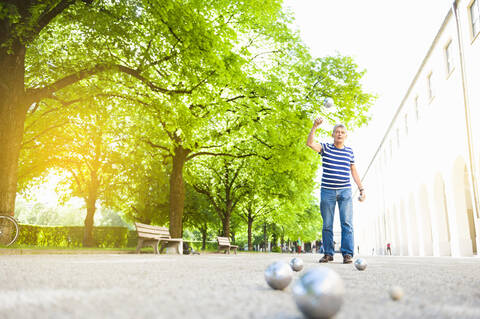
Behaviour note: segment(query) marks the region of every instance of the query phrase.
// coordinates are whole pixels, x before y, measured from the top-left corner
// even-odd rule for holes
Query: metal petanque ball
[[[323,105],[327,108],[333,107],[334,105],[334,100],[332,98],[328,97],[324,99]]]
[[[354,265],[356,269],[362,271],[366,269],[368,264],[367,263],[365,259],[359,258],[355,260]]]
[[[290,267],[291,265],[292,270],[297,272],[302,270],[304,266],[303,260],[299,258],[295,257],[296,258],[292,258],[290,262]]]
[[[404,293],[404,292],[402,288],[398,286],[391,286],[389,290],[389,294],[392,300],[397,301],[401,299],[403,297]]]
[[[287,287],[290,283],[292,279],[293,275],[292,269],[288,263],[281,261],[272,263],[268,266],[264,273],[266,281],[270,287],[274,289],[281,290]]]
[[[295,302],[302,313],[308,318],[329,318],[335,315],[340,309],[343,303],[343,298],[345,291],[343,281],[337,273],[331,269],[326,267],[321,267],[308,270],[294,285],[292,289]]]

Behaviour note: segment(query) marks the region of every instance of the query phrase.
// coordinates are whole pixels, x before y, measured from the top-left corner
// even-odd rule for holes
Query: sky
[[[359,68],[367,71],[362,82],[365,90],[378,96],[375,104],[372,108],[372,121],[365,127],[350,133],[346,144],[354,149],[358,171],[362,178],[400,103],[423,60],[454,0],[286,0],[284,6],[292,12],[295,18],[293,28],[299,31],[302,39],[310,49],[312,56],[317,57],[340,54],[353,57]]]

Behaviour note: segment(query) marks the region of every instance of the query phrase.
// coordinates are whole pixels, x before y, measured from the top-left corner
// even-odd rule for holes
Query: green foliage
[[[274,247],[270,250],[273,252],[277,253],[281,253],[282,251],[281,252],[281,247],[275,246],[277,247]]]
[[[197,235],[195,239],[201,240],[202,232],[207,232],[207,237],[209,228],[219,228],[220,220],[212,205],[205,196],[202,195],[195,191],[194,187],[187,183],[186,187],[185,208],[183,217],[184,227],[188,228],[197,229],[199,233]]]
[[[30,245],[40,247],[81,247],[82,245],[84,231],[82,226],[41,226],[21,224],[19,236],[16,242],[17,245]],[[124,227],[95,227],[93,232],[96,243],[96,247],[105,248],[112,247],[116,248],[133,247],[136,243],[136,236],[135,231],[130,231]]]
[[[343,122],[352,129],[369,121],[368,110],[375,97],[363,91],[360,83],[365,71],[359,70],[352,58],[340,56],[313,58],[297,35],[287,27],[292,18],[282,12],[281,1],[192,1],[186,2],[149,0],[112,2],[104,0],[87,5],[77,1],[43,29],[27,48],[25,78],[26,89],[48,86],[73,74],[77,76],[70,84],[39,100],[30,107],[27,117],[19,171],[19,191],[28,188],[36,178],[45,176],[49,169],[69,171],[68,187],[72,196],[99,199],[102,205],[122,212],[127,220],[162,225],[168,224],[170,185],[174,157],[184,150],[186,193],[183,219],[185,227],[213,237],[212,230],[218,230],[220,222],[231,216],[229,230],[236,234],[246,232],[246,223],[266,223],[276,238],[315,240],[322,225],[318,208],[312,205],[315,174],[320,164],[317,155],[306,148],[305,143],[313,114],[322,114],[332,123]],[[338,106],[337,113],[329,113],[321,107],[325,96],[333,96]],[[16,10],[2,4],[0,15],[8,15],[11,22],[18,20]],[[34,7],[33,16],[54,3],[46,2],[44,6]],[[258,241],[263,230],[254,228],[254,239]],[[17,34],[30,34],[27,26]],[[203,192],[204,196],[194,193],[193,188]]]

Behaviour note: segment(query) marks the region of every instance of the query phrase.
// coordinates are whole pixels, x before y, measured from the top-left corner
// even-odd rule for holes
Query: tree
[[[32,138],[34,146],[29,148],[25,147],[24,150],[29,150],[29,153],[36,152],[36,157],[27,159],[32,166],[61,169],[67,171],[71,177],[67,182],[73,195],[85,199],[87,213],[85,219],[85,223],[83,246],[88,247],[94,246],[93,231],[94,218],[98,200],[107,199],[115,186],[113,182],[114,178],[120,171],[120,156],[117,147],[123,135],[117,133],[122,121],[118,117],[120,107],[113,107],[112,102],[101,98],[93,98],[78,103],[67,118],[58,118],[49,124],[51,128],[48,135],[44,134],[35,134]],[[44,127],[43,123],[47,120],[43,113],[29,119],[28,123],[34,122],[37,127]],[[30,169],[30,174],[34,171]]]
[[[200,231],[202,239],[202,250],[205,250],[208,233],[209,229],[213,227],[216,229],[217,225],[220,224],[218,216],[208,199],[194,190],[193,186],[186,184],[185,211],[183,217],[183,226],[195,228]]]
[[[25,60],[27,49],[38,37],[41,32],[53,19],[78,1],[72,0],[62,1],[9,1],[0,3],[0,67],[1,71],[0,76],[0,177],[0,214],[9,214],[14,211],[17,188],[17,177],[18,161],[22,140],[24,123],[27,112],[31,105],[42,97],[48,96],[53,92],[79,80],[76,78],[66,77],[50,85],[42,87],[27,87],[24,80],[25,72]],[[84,1],[88,3],[92,1]]]
[[[131,60],[142,60],[143,56],[135,56],[130,45],[122,40],[127,34],[131,39],[136,30],[133,26],[138,24],[146,16],[138,13],[142,11],[142,2],[129,0],[114,4],[107,1],[99,1],[92,5],[92,0],[49,0],[47,1],[8,1],[0,3],[0,69],[4,72],[0,73],[0,177],[0,214],[8,214],[14,210],[17,187],[18,162],[22,141],[25,118],[29,109],[34,108],[44,99],[53,97],[63,89],[82,80],[105,71],[122,72],[130,77],[145,80],[140,69],[131,68],[120,63],[109,46],[117,47],[116,52],[124,50],[120,61]],[[149,85],[166,94],[183,93],[188,90],[170,90],[151,83]],[[165,28],[173,38],[175,32],[166,24]]]
[[[26,79],[17,80],[28,98],[20,102],[11,98],[1,108],[0,115],[16,116],[17,130],[1,128],[0,141],[9,140],[15,157],[0,157],[0,167],[5,167],[9,182],[0,181],[0,201],[6,208],[0,207],[1,214],[14,206],[18,152],[25,113],[36,109],[44,114],[45,98],[70,102],[77,98],[67,90],[77,83],[102,85],[101,94],[133,102],[145,108],[142,130],[146,133],[142,141],[158,152],[159,156],[169,170],[169,211],[170,233],[175,237],[181,237],[185,194],[183,172],[187,162],[200,156],[259,157],[284,161],[282,165],[273,165],[277,173],[305,170],[307,174],[290,186],[289,196],[305,184],[316,167],[312,155],[304,155],[304,137],[310,114],[319,110],[323,96],[335,94],[336,101],[341,103],[340,112],[331,116],[332,121],[338,119],[360,125],[367,120],[365,113],[372,98],[363,92],[359,83],[362,74],[351,59],[340,57],[313,59],[297,36],[287,28],[289,17],[282,12],[280,1],[271,0],[261,3],[255,0],[236,2],[222,0],[181,3],[174,1],[131,1],[116,3],[103,0],[87,6],[72,1],[48,2],[47,7],[39,5],[37,13],[58,16],[55,21],[36,33],[28,46],[19,40],[28,53],[20,63]],[[9,26],[21,29],[22,23],[14,24],[21,14],[7,14],[4,18]],[[19,10],[15,4],[2,5],[2,9]],[[6,46],[14,54],[14,42]],[[300,208],[306,205],[304,199],[296,204]],[[7,134],[17,134],[14,140]]]
[[[245,197],[245,203],[242,208],[242,210],[239,214],[242,219],[247,223],[247,234],[248,250],[251,251],[253,250],[252,235],[253,225],[254,221],[258,219],[263,217],[270,212],[267,202],[262,201],[260,197],[251,192]]]
[[[242,179],[239,176],[246,160],[237,160],[222,158],[211,161],[203,161],[203,163],[196,163],[203,166],[202,169],[198,166],[194,173],[196,177],[192,183],[193,188],[198,192],[206,196],[222,222],[223,230],[222,236],[231,238],[230,223],[232,215],[238,203],[246,193],[245,186]]]

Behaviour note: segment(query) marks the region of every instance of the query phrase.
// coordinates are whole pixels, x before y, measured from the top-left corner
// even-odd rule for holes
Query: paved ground
[[[287,254],[248,254],[230,255],[214,254],[195,256],[149,255],[4,255],[0,256],[0,318],[230,318],[303,318],[293,300],[290,286],[284,291],[275,291],[269,288],[265,282],[263,272],[270,263],[277,260],[289,261],[293,255]],[[336,318],[480,318],[480,258],[365,257],[370,264],[365,272],[358,271],[351,265],[340,264],[341,256],[336,256],[337,261],[327,266],[338,272],[344,280],[347,291],[344,300],[344,305]],[[401,285],[405,292],[405,297],[399,302],[391,301],[386,290],[392,285]],[[317,267],[319,255],[302,254],[306,269]]]

